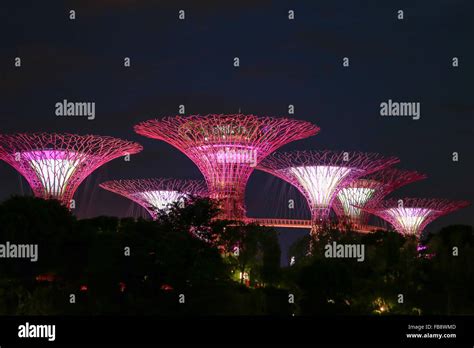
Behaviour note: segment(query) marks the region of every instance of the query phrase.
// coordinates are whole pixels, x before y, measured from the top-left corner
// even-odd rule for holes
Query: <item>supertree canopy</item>
[[[403,170],[389,167],[365,176],[353,181],[339,191],[332,207],[340,219],[348,222],[352,224],[360,224],[362,225],[367,223],[369,214],[357,207],[363,207],[369,204],[375,204],[393,191],[403,186],[413,182],[425,179],[426,175],[413,171]]]
[[[113,180],[102,183],[100,187],[123,196],[137,203],[146,209],[153,219],[155,219],[159,210],[166,210],[172,204],[186,197],[193,196],[198,196],[200,197],[207,196],[207,188],[205,182],[200,180],[185,180],[157,178],[155,179],[117,180]]]
[[[293,151],[295,152],[276,153],[269,156],[260,163],[257,169],[267,172],[280,178],[295,186],[305,197],[310,208],[313,223],[315,227],[328,218],[333,200],[340,190],[354,180],[360,177],[389,166],[398,162],[396,157],[384,157],[375,153],[370,153],[335,151]],[[311,230],[316,233],[317,228]]]
[[[198,167],[204,176],[209,189],[210,197],[220,201],[222,211],[221,218],[232,219],[241,219],[245,217],[245,204],[244,196],[246,184],[250,175],[258,163],[269,154],[283,145],[293,141],[317,134],[320,128],[308,122],[284,118],[262,117],[238,114],[222,115],[211,114],[206,116],[197,115],[186,117],[178,116],[146,121],[135,126],[135,131],[139,134],[152,138],[162,140],[174,146],[187,155]]]
[[[395,229],[400,233],[406,235],[416,235],[418,238],[428,224],[439,217],[461,208],[468,206],[470,202],[464,201],[451,201],[443,199],[429,199],[406,198],[402,199],[391,199],[379,202],[377,204],[364,207],[362,209],[380,217],[392,224]]]
[[[136,143],[105,136],[46,133],[21,133],[9,135],[0,135],[0,158],[9,164],[24,176],[30,185],[35,196],[46,199],[56,199],[65,205],[69,205],[77,188],[84,179],[96,169],[105,163],[118,157],[136,153],[142,151],[142,146]]]

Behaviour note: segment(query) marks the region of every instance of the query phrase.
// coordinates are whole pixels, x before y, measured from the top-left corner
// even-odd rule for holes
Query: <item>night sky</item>
[[[401,160],[399,168],[412,169],[428,174],[428,179],[402,188],[391,196],[427,197],[474,200],[473,176],[474,72],[474,2],[470,1],[338,1],[221,1],[217,0],[181,1],[94,0],[89,1],[17,1],[0,5],[0,101],[1,133],[40,131],[108,135],[136,141],[144,145],[144,151],[127,162],[117,159],[101,167],[82,184],[76,194],[78,217],[89,217],[101,215],[138,216],[143,210],[126,199],[97,187],[100,182],[111,179],[156,177],[201,178],[199,170],[185,155],[166,143],[143,137],[133,132],[133,125],[143,120],[177,114],[179,104],[185,104],[187,114],[238,113],[288,117],[288,104],[295,105],[294,118],[312,121],[322,128],[318,135],[286,146],[281,149],[325,149],[369,151],[398,156]],[[296,189],[265,173],[254,172],[247,187],[248,216],[308,217],[308,209]],[[0,200],[30,191],[28,185],[14,169],[0,162]],[[389,100],[421,103],[421,119],[380,117],[380,103]],[[55,104],[63,100],[96,102],[96,118],[55,116]],[[470,206],[433,222],[427,229],[434,230],[453,223],[474,224],[474,207]],[[282,230],[281,239],[285,259],[287,246],[307,230]],[[297,199],[297,209],[287,210],[288,199]],[[131,68],[123,67],[124,57],[131,57]],[[179,9],[185,9],[186,20],[178,20]],[[14,67],[14,57],[21,57],[22,67]],[[343,57],[350,57],[350,67],[342,67]],[[76,20],[69,20],[69,10],[76,10]],[[288,10],[295,10],[295,20],[288,20]],[[452,67],[452,57],[459,57],[459,67]],[[459,152],[459,162],[452,162],[452,152]],[[234,56],[240,58],[240,68],[233,67]],[[404,10],[404,20],[397,20],[398,9]]]

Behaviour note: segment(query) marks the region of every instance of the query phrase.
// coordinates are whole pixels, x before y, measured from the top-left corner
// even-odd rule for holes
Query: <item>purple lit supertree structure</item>
[[[261,117],[253,115],[232,114],[226,115],[211,114],[205,116],[195,115],[186,117],[178,116],[146,121],[135,126],[135,131],[139,134],[152,138],[162,140],[174,146],[188,156],[198,167],[202,173],[208,186],[210,198],[220,200],[222,213],[219,218],[237,220],[245,218],[245,203],[244,196],[246,184],[250,175],[258,163],[269,154],[281,146],[290,142],[317,134],[320,128],[308,122],[285,118]]]
[[[320,225],[328,219],[333,201],[339,191],[351,182],[362,176],[383,169],[400,161],[394,157],[384,157],[375,153],[371,153],[336,151],[292,151],[294,152],[275,153],[264,159],[257,168],[280,178],[295,186],[307,200],[311,212],[312,226],[312,234],[316,233]]]
[[[391,199],[379,202],[375,205],[361,207],[361,209],[378,216],[388,222],[400,233],[406,235],[414,235],[419,237],[427,225],[434,220],[444,215],[467,206],[471,203],[467,201],[452,201],[444,199],[403,198],[405,199]]]
[[[46,133],[19,133],[8,135],[0,135],[0,158],[9,164],[25,177],[32,189],[35,196],[46,199],[56,199],[66,206],[70,203],[76,190],[83,180],[96,169],[105,163],[119,157],[140,152],[143,147],[137,143],[105,136]]]
[[[186,180],[159,178],[141,179],[119,180],[113,180],[102,183],[99,186],[106,190],[119,194],[137,203],[146,209],[153,219],[156,219],[159,210],[166,210],[172,204],[190,196],[203,197],[208,195],[205,182],[201,180]]]
[[[351,182],[339,191],[333,203],[332,207],[339,219],[352,225],[365,225],[369,219],[369,214],[357,207],[375,204],[383,199],[392,192],[401,187],[426,178],[427,176],[418,172],[389,167],[365,176]]]

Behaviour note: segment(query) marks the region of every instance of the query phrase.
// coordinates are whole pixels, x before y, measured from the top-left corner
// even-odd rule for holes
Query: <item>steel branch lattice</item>
[[[333,203],[333,208],[340,220],[354,224],[367,224],[369,214],[357,207],[362,207],[375,204],[383,199],[389,194],[395,190],[403,186],[426,178],[426,175],[413,171],[403,170],[395,168],[386,168],[353,181],[340,190],[336,198]]]
[[[238,114],[222,115],[211,114],[206,116],[195,115],[187,117],[177,116],[143,122],[135,126],[135,131],[139,134],[152,138],[162,140],[174,146],[188,156],[198,167],[204,176],[209,189],[210,197],[222,201],[221,207],[223,212],[220,217],[230,219],[241,219],[245,217],[245,204],[244,196],[246,184],[250,175],[258,163],[269,154],[283,145],[296,140],[305,138],[318,133],[319,128],[308,122],[284,118],[262,117]]]
[[[137,203],[146,209],[153,219],[156,219],[158,211],[168,208],[170,204],[174,203],[187,196],[198,196],[203,197],[208,195],[205,182],[201,180],[186,180],[159,178],[151,179],[112,180],[98,185],[102,188],[123,196]]]
[[[280,178],[295,186],[305,197],[310,208],[313,222],[316,226],[328,218],[333,200],[340,190],[354,180],[360,177],[389,166],[398,162],[396,157],[383,157],[378,154],[372,153],[334,151],[293,151],[295,152],[276,153],[269,156],[260,163],[257,169],[267,172]],[[317,231],[316,227],[313,232]]]
[[[105,136],[46,133],[20,133],[9,135],[0,135],[0,158],[12,166],[25,177],[32,189],[35,196],[46,199],[56,199],[65,205],[69,205],[77,188],[84,179],[96,169],[105,163],[118,157],[136,153],[142,150],[142,146],[136,143]]]
[[[402,199],[391,199],[379,202],[375,205],[368,206],[360,208],[364,210],[380,217],[393,225],[393,226],[399,233],[407,235],[416,235],[418,238],[428,224],[439,217],[467,206],[471,203],[467,201],[452,201],[444,199],[431,199],[406,198]]]

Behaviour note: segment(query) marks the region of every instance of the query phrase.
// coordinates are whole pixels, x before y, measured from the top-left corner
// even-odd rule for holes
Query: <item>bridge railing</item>
[[[274,227],[301,228],[305,228],[310,229],[312,225],[311,220],[299,219],[293,219],[271,218],[246,218],[244,221],[247,223],[256,223],[263,226]],[[385,230],[384,228],[377,226],[359,224],[355,224],[351,226],[350,225],[350,229],[360,232],[367,232],[365,233],[373,232],[379,230]],[[347,228],[347,226],[340,225],[339,228]]]

